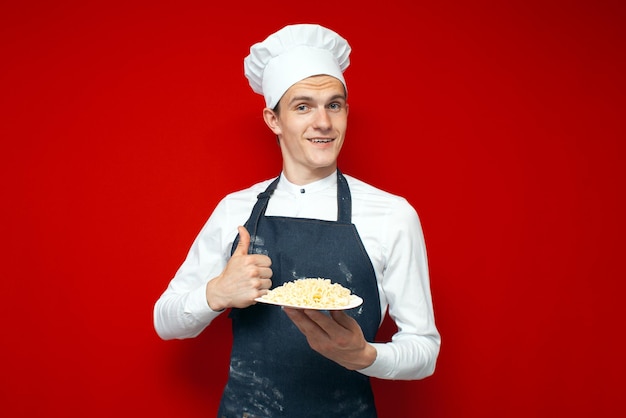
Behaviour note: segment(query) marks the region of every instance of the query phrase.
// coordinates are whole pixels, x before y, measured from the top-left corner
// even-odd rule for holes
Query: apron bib
[[[233,339],[229,377],[222,397],[218,414],[219,418],[319,417],[324,418],[373,418],[377,417],[369,377],[346,369],[312,350],[303,335],[279,307],[260,303],[244,309],[232,309],[230,315],[232,321]],[[367,341],[373,341],[381,320],[380,305],[376,279],[373,267],[355,227],[351,222],[351,197],[346,178],[338,171],[337,197],[338,203],[338,218],[337,222],[311,219],[264,216],[267,205],[280,177],[270,184],[265,192],[261,193],[245,226],[251,234],[250,253],[268,254],[272,261],[272,288],[300,278],[327,278],[346,287],[364,300],[362,305],[346,312],[358,321]],[[239,241],[238,236],[233,245],[233,251]]]

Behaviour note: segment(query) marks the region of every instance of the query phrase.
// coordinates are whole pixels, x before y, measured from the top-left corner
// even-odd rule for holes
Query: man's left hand
[[[350,370],[358,370],[370,366],[376,358],[377,353],[375,348],[366,341],[362,331],[356,320],[342,311],[330,311],[330,316],[315,310],[288,308],[286,306],[283,310],[305,336],[311,348],[322,355]]]

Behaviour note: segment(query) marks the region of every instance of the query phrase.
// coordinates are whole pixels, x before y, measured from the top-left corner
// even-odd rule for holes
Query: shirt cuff
[[[222,311],[215,311],[210,308],[206,298],[206,286],[200,286],[189,294],[185,308],[185,312],[191,315],[199,322],[209,322],[218,316]]]
[[[373,363],[369,366],[363,369],[357,371],[367,376],[378,378],[385,378],[390,375],[391,370],[393,370],[393,362],[394,356],[392,348],[387,346],[385,343],[369,343],[377,350],[377,356]]]

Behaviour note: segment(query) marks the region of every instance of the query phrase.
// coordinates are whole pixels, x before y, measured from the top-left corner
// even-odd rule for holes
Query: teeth
[[[315,143],[327,143],[332,141],[329,139],[312,139],[311,141]]]

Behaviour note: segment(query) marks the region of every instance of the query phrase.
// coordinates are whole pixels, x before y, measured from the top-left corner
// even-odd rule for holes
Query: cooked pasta
[[[302,279],[298,279],[292,282],[287,282],[281,286],[269,291],[262,299],[277,303],[301,307],[308,307],[321,309],[328,308],[339,308],[349,304],[351,294],[350,290],[337,283],[331,283],[331,279],[317,278],[306,278]]]

